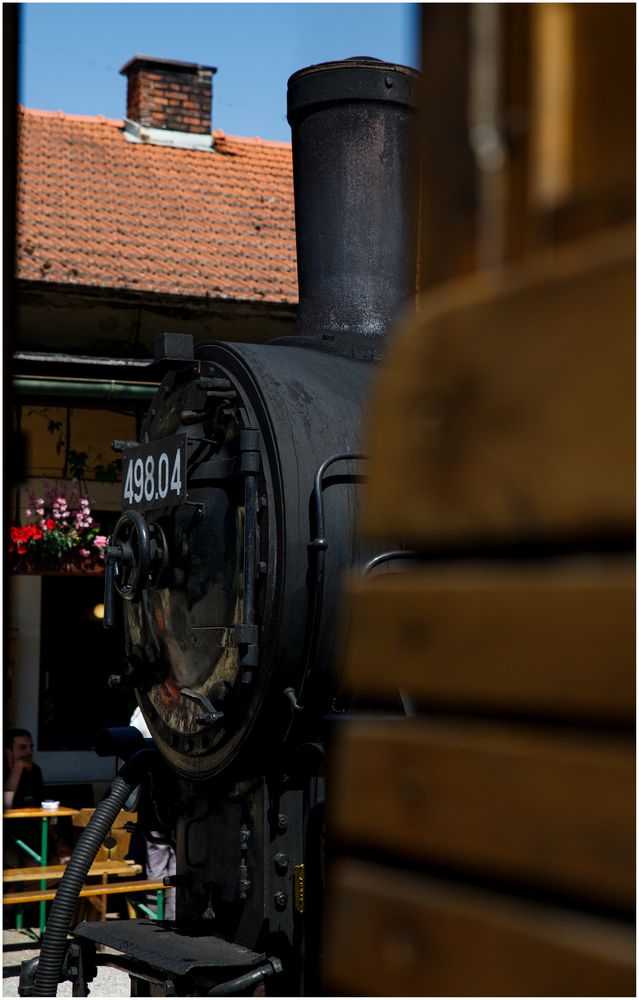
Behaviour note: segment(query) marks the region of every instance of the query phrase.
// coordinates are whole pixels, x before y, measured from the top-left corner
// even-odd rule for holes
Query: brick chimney
[[[120,72],[127,77],[127,119],[125,125],[125,136],[134,141],[193,148],[210,148],[212,144],[212,78],[217,68],[196,64],[140,55],[136,55],[123,66]]]

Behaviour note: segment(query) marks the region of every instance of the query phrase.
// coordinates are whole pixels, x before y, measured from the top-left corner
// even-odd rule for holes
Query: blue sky
[[[233,134],[288,141],[291,135],[285,116],[287,79],[294,71],[310,64],[357,55],[367,55],[414,66],[418,66],[418,4],[390,3],[26,3],[22,5],[20,52],[20,101],[27,107],[120,118],[125,114],[126,80],[118,71],[135,53],[215,65],[212,126]]]

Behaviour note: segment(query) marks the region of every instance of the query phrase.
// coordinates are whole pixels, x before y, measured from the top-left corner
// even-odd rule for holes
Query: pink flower
[[[108,543],[108,537],[101,535],[95,537],[93,544],[96,547],[101,549],[106,547]]]
[[[79,550],[79,554],[84,557],[88,557],[90,555],[90,551],[86,548],[82,548]]]
[[[26,517],[31,517],[32,513],[31,509],[25,509],[25,513]]]

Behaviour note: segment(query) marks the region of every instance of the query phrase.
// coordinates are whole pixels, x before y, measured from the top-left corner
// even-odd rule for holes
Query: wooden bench
[[[46,866],[37,866],[21,868],[11,868],[3,870],[3,883],[36,881],[61,879],[66,869],[66,865],[59,864]],[[134,862],[122,861],[105,861],[94,863],[88,873],[88,877],[104,876],[137,875],[142,872],[142,867]]]
[[[80,890],[79,897],[86,897],[110,895],[122,893],[130,894],[142,892],[154,892],[163,893],[165,888],[163,881],[159,880],[148,879],[117,883],[109,883],[105,885],[86,885]],[[3,897],[3,904],[7,905],[16,904],[22,904],[44,900],[51,900],[55,898],[57,888],[49,888],[45,890],[29,890],[17,892],[5,893]]]
[[[129,896],[141,893],[154,892],[158,894],[158,919],[162,919],[164,912],[164,883],[160,880],[148,879],[107,883],[108,876],[131,876],[141,873],[143,867],[133,862],[108,860],[94,863],[87,874],[87,878],[102,878],[101,882],[93,884],[85,884],[79,894],[79,898],[89,898],[102,917],[106,915],[106,896],[125,894],[129,903]],[[66,865],[52,865],[43,867],[37,866],[28,868],[3,870],[3,883],[20,882],[36,882],[60,880],[64,873]],[[45,901],[54,899],[57,887],[49,887],[8,892],[3,895],[3,905],[23,905],[28,903]]]

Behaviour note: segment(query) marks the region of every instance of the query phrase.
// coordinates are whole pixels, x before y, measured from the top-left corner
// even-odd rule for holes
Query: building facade
[[[154,338],[164,332],[192,334],[195,342],[218,340],[262,343],[292,333],[297,297],[291,145],[228,135],[212,127],[212,67],[135,55],[121,70],[127,81],[126,116],[119,120],[19,108],[16,249],[15,325],[11,338],[10,422],[14,444],[13,480],[7,511],[13,529],[40,523],[32,502],[77,491],[89,496],[93,521],[106,536],[122,506],[118,453],[111,449],[112,440],[137,440],[142,419],[159,377],[151,365]],[[131,708],[126,697],[109,690],[106,682],[123,653],[122,633],[105,634],[100,619],[104,576],[94,558],[70,570],[68,561],[45,565],[13,546],[9,561],[9,629],[5,695],[5,724],[30,728],[47,781],[54,783],[100,782],[112,777],[114,761],[98,761],[90,746],[95,727],[126,722]]]

